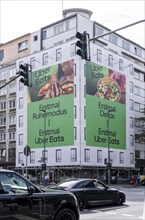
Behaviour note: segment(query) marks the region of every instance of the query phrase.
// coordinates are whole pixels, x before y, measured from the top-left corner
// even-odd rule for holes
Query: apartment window
[[[10,110],[11,108],[15,108],[16,106],[16,100],[10,100],[9,102],[9,106]]]
[[[86,126],[84,129],[84,139],[86,142]]]
[[[89,149],[85,149],[84,154],[84,158],[85,162],[90,162],[90,150]]]
[[[45,158],[45,163],[49,162],[48,161],[48,151],[46,150],[44,151],[43,149],[42,154],[42,160],[44,161]],[[45,155],[44,156],[44,154],[45,154]]]
[[[6,133],[0,133],[0,142],[2,142],[6,140]]]
[[[134,136],[132,135],[131,134],[129,138],[130,144],[130,146],[134,146]]]
[[[86,98],[86,85],[84,85],[84,98]]]
[[[84,108],[84,119],[86,119],[86,105]]]
[[[140,48],[136,47],[134,48],[135,50],[135,55],[136,55],[140,57],[141,57],[142,53],[142,50]]]
[[[133,82],[129,82],[129,92],[132,93],[133,93]]]
[[[20,51],[28,49],[28,40],[27,40],[25,41],[24,41],[20,43],[18,43],[18,50],[20,53]]]
[[[35,69],[35,58],[34,57],[30,59],[30,64],[32,69]]]
[[[10,132],[9,135],[9,139],[10,141],[15,140],[16,140],[15,133],[16,132]]]
[[[124,152],[120,152],[119,155],[119,162],[120,164],[124,164]]]
[[[137,150],[135,152],[135,158],[140,159],[140,152],[141,151]]]
[[[74,127],[74,139],[77,140],[77,129],[78,128]]]
[[[60,48],[58,49],[56,49],[56,61],[61,61],[62,53],[62,49]]]
[[[43,54],[43,63],[44,67],[46,65],[48,65],[48,53],[44,53],[46,54]]]
[[[74,83],[74,95],[76,98],[76,85]]]
[[[9,85],[9,93],[13,93],[16,92],[16,83],[15,82],[11,82]]]
[[[19,134],[18,138],[19,136],[19,138],[18,142],[20,147],[22,144],[23,146],[23,134]]]
[[[134,110],[133,101],[131,98],[129,101],[129,108],[132,112]]]
[[[102,150],[97,150],[97,161],[98,163],[102,163]]]
[[[0,96],[5,95],[6,95],[6,87],[3,87],[0,91]],[[3,84],[0,84],[1,87]]]
[[[108,65],[111,67],[113,67],[113,60],[114,62],[113,56],[109,54],[108,57]]]
[[[44,30],[42,32],[42,40],[45,40],[47,37],[47,32],[48,31]]]
[[[0,61],[2,61],[4,57],[4,50],[0,50]]]
[[[10,78],[11,77],[14,77],[16,74],[16,69],[11,69],[9,73]]]
[[[74,106],[74,117],[76,120],[77,115],[76,106]]]
[[[140,110],[140,104],[136,102],[134,102],[134,110],[139,112]]]
[[[139,80],[140,78],[140,72],[138,71],[134,71],[134,78]]]
[[[131,63],[129,66],[129,74],[132,75],[133,75],[133,65]]]
[[[9,148],[9,157],[15,157],[16,152],[15,148],[11,148],[10,150]]]
[[[135,118],[135,127],[138,127],[139,129],[140,125],[140,120],[137,119],[139,118]]]
[[[126,50],[130,51],[130,43],[126,41],[123,41],[123,48]]]
[[[23,109],[24,104],[24,100],[22,96],[20,99],[19,97],[19,109]]]
[[[74,76],[76,76],[76,64],[74,64],[74,69],[73,67],[74,72]]]
[[[113,34],[108,35],[110,36],[110,42],[116,45],[117,45],[117,36]]]
[[[30,154],[30,163],[35,163],[35,151],[31,151]]]
[[[131,117],[129,119],[130,128],[134,128],[134,119],[135,118]]]
[[[76,52],[76,44],[74,43],[75,44],[71,44],[70,47],[70,54],[71,58],[73,56],[75,56]]]
[[[21,114],[21,116],[19,116],[19,127],[23,127],[23,119],[24,121],[23,117],[24,118]]]
[[[23,91],[24,87],[24,84],[23,83],[19,81],[19,91]]]
[[[0,126],[5,126],[6,124],[6,117],[1,117],[0,120]]]
[[[134,153],[130,153],[130,164],[134,164]]]
[[[77,149],[76,148],[72,148],[71,151],[71,162],[76,162],[77,160]]]
[[[122,71],[123,71],[123,67],[124,69],[123,64],[123,60],[119,59],[119,70]]]
[[[134,88],[134,94],[139,96],[140,94],[140,88],[136,86]]]
[[[98,62],[102,62],[102,51],[98,49],[97,50],[97,60]]]
[[[11,125],[16,123],[16,115],[10,115],[9,118],[9,124]]]
[[[34,42],[38,40],[38,36],[36,34],[33,38],[33,40]]]
[[[56,162],[61,162],[62,158],[61,149],[57,150],[56,151]]]
[[[22,165],[23,163],[23,157],[24,153],[23,152],[19,152],[18,155],[18,163]]]
[[[0,102],[0,110],[5,110],[6,108],[6,101],[2,101],[4,102]]]
[[[103,34],[103,28],[96,26],[95,27],[95,35],[98,36],[102,34]]]

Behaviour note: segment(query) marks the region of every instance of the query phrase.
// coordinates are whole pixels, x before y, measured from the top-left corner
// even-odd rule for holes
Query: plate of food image
[[[113,79],[109,77],[104,77],[100,79],[99,80],[97,84],[97,93],[95,95],[98,97],[109,100],[114,102],[118,102],[120,100],[121,94],[121,90],[119,84]]]

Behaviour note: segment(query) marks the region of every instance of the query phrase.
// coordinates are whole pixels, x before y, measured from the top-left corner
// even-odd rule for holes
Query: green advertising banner
[[[62,146],[74,145],[74,79],[73,64],[73,60],[59,64],[33,72],[32,73],[32,87],[29,88],[28,93],[27,130],[27,141],[28,145],[32,148],[43,148],[45,143],[45,147]]]
[[[126,149],[126,78],[124,74],[121,74],[115,71],[99,65],[91,62],[87,61],[86,66],[86,145],[91,146],[108,147],[108,143],[111,148],[119,149]]]

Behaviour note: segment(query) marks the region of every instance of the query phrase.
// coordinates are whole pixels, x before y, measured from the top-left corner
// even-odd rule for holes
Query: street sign
[[[25,156],[29,156],[31,152],[31,150],[29,146],[27,144],[24,149],[24,154]]]

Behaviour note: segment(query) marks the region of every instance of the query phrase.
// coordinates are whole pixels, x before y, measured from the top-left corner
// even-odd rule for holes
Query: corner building
[[[107,35],[95,41],[90,41],[90,49],[91,61],[82,60],[76,53],[76,33],[86,31],[90,34],[90,39],[111,30],[90,19],[93,12],[83,9],[68,9],[63,11],[64,18],[37,31],[31,34],[31,55],[29,55],[17,60],[17,69],[21,63],[29,63],[32,67],[32,76],[31,74],[32,87],[25,87],[19,91],[19,79],[17,82],[17,134],[16,163],[17,169],[21,170],[23,163],[26,167],[26,157],[24,154],[24,148],[27,144],[31,149],[31,153],[27,158],[28,172],[36,176],[41,170],[41,166],[45,158],[45,162],[50,174],[52,181],[57,181],[67,177],[97,177],[103,179],[106,175],[107,168],[106,163],[109,157],[112,165],[111,172],[111,176],[116,176],[118,182],[128,181],[132,174],[139,172],[144,173],[145,155],[144,143],[136,143],[135,139],[135,135],[140,128],[137,122],[137,118],[142,116],[141,109],[145,108],[145,49],[136,43],[131,41],[116,33]],[[19,120],[23,114],[23,126],[19,127]]]

